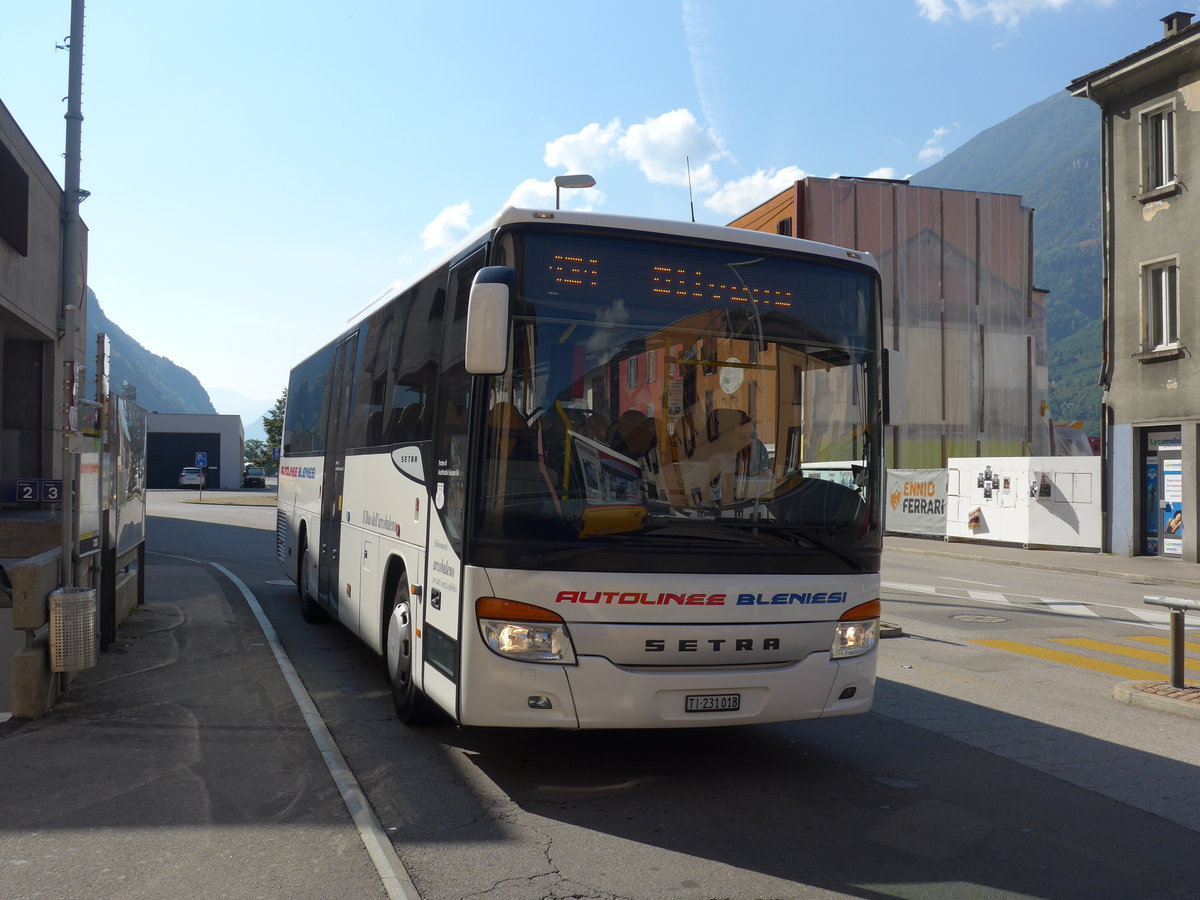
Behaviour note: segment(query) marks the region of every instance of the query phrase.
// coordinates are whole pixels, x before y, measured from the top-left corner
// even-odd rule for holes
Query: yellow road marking
[[[1127,680],[1142,680],[1163,681],[1168,674],[1163,670],[1146,670],[1120,664],[1107,662],[1082,655],[1005,640],[979,640],[972,643],[1036,658],[1112,675]]]
[[[1121,646],[1121,645],[1084,638],[1054,638],[1053,642],[1138,660],[1149,663],[1160,663],[1165,667],[1170,665],[1170,654]],[[1192,670],[1200,671],[1200,663],[1185,659],[1185,668]]]
[[[1140,635],[1127,638],[1130,640],[1166,647],[1170,647],[1170,638],[1165,636],[1151,635]],[[1187,652],[1200,654],[1200,643],[1197,643],[1185,641],[1184,647]]]

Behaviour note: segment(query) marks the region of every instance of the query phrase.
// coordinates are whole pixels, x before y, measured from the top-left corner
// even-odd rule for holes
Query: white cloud
[[[1002,25],[1011,30],[1015,29],[1025,17],[1044,10],[1059,10],[1075,2],[1083,2],[1083,0],[915,0],[915,4],[921,16],[932,22],[948,22],[955,17],[955,13],[964,21],[971,21],[981,16],[989,18],[993,24]],[[1085,0],[1097,6],[1110,6],[1115,0]]]
[[[938,161],[944,156],[946,151],[943,145],[944,138],[951,132],[951,128],[940,126],[935,128],[931,136],[925,143],[918,155],[918,162],[924,166],[929,166]]]
[[[473,209],[468,201],[444,208],[424,229],[421,234],[424,250],[447,249],[455,245],[471,228],[469,220]]]
[[[553,206],[555,189],[553,181],[542,181],[531,178],[525,180],[515,188],[503,205],[524,208],[549,208]]]
[[[900,177],[895,169],[891,167],[881,167],[868,173],[865,177],[871,178],[895,180]]]
[[[542,209],[554,209],[556,189],[553,180],[543,181],[532,179],[527,179],[515,188],[504,205],[523,208]],[[590,211],[603,203],[605,196],[600,190],[593,189],[568,189],[560,192],[561,208],[581,211]]]
[[[619,119],[614,119],[602,127],[597,123],[591,123],[575,134],[565,135],[547,143],[543,159],[546,165],[552,168],[562,167],[566,172],[593,174],[603,170],[618,154],[617,144],[621,136],[622,127]]]
[[[788,187],[796,181],[804,179],[809,173],[799,167],[789,166],[778,170],[759,170],[751,175],[724,184],[704,201],[705,206],[715,211],[734,216],[740,215],[751,209]]]
[[[692,187],[699,192],[708,192],[716,186],[716,179],[709,161],[719,155],[720,148],[711,134],[702,128],[688,109],[677,109],[630,127],[618,142],[618,146],[627,159],[636,164],[650,183],[684,186],[688,184],[687,159],[693,160],[691,171]]]

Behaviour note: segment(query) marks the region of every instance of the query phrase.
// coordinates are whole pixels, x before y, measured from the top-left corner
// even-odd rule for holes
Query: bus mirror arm
[[[516,285],[516,273],[511,267],[491,266],[480,269],[473,282],[468,301],[465,347],[465,366],[468,373],[475,375],[491,375],[503,373],[507,369],[508,338],[510,319],[510,289]]]

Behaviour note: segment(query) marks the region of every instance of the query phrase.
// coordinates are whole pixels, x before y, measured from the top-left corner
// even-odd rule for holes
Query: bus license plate
[[[686,695],[685,700],[685,712],[694,712],[737,711],[740,707],[740,694],[722,694],[718,695]]]

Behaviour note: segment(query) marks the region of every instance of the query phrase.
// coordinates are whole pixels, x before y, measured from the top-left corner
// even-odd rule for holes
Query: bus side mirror
[[[898,350],[884,349],[884,420],[886,425],[895,425],[904,424],[907,417],[907,366],[903,356]]]
[[[508,267],[493,266],[480,269],[473,282],[468,301],[465,345],[465,367],[467,372],[474,375],[491,375],[504,373],[508,363],[510,288],[516,284],[516,273]]]

